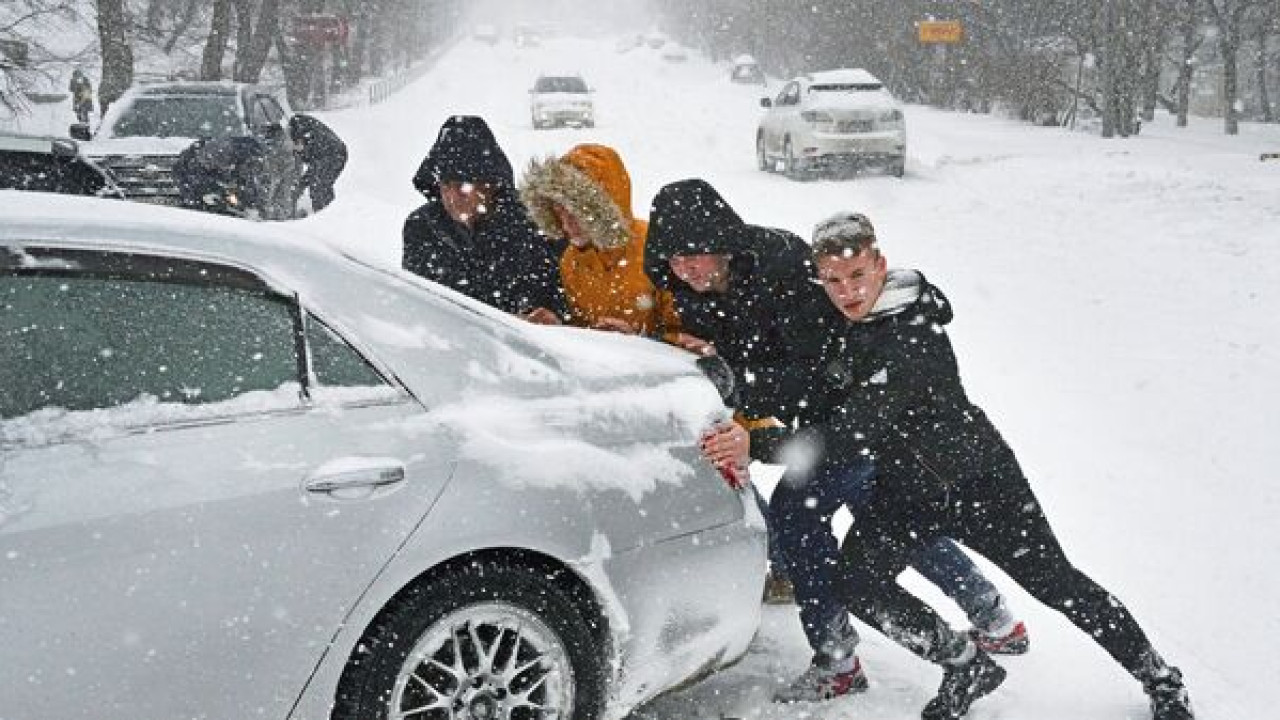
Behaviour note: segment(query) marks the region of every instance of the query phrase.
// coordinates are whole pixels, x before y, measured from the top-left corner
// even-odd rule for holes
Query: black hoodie
[[[408,216],[404,227],[403,268],[507,312],[518,313],[542,306],[563,315],[564,304],[560,288],[558,262],[551,241],[539,234],[516,195],[512,166],[483,119],[472,116],[453,116],[444,123],[436,141],[413,178],[413,184],[428,201]],[[470,230],[452,220],[443,207],[439,186],[443,182],[470,182],[491,184],[495,192],[491,205]]]
[[[917,271],[891,271],[885,287],[871,313],[858,323],[845,320],[832,335],[819,381],[831,390],[815,401],[804,413],[816,420],[799,433],[809,452],[840,464],[873,457],[879,474],[879,489],[919,499],[943,497],[955,484],[997,474],[992,470],[1006,467],[1013,453],[980,408],[969,400],[962,384],[953,350],[944,328],[953,318],[952,309],[944,295]],[[785,430],[752,431],[752,455],[761,460],[777,462],[794,435]]]
[[[741,393],[741,410],[750,417],[774,416],[788,422],[795,418],[813,386],[821,360],[822,347],[837,316],[816,281],[808,247],[800,238],[788,232],[746,224],[707,182],[691,178],[662,187],[652,203],[645,258],[646,272],[657,287],[672,291],[684,331],[714,344],[719,355],[734,369]],[[727,292],[698,293],[671,273],[669,261],[672,256],[695,254],[729,255],[731,275]]]

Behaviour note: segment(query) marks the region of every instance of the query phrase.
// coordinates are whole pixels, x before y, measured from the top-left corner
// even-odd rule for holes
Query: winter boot
[[[823,701],[850,694],[863,692],[868,689],[869,683],[858,658],[854,656],[850,668],[830,668],[815,659],[807,670],[788,685],[775,693],[773,701],[782,703]]]
[[[977,646],[990,655],[1021,655],[1029,652],[1029,636],[1023,622],[1018,622],[1006,633],[992,634],[975,627],[970,630],[969,636]]]
[[[1005,679],[1007,672],[992,661],[989,655],[975,645],[969,645],[964,654],[972,653],[969,660],[945,665],[945,673],[936,697],[927,704],[921,714],[922,720],[957,720],[964,717],[974,701],[994,691]]]
[[[786,576],[770,571],[766,577],[763,596],[763,603],[771,605],[795,605],[795,592],[793,584]]]
[[[1195,720],[1187,691],[1183,683],[1180,671],[1175,667],[1168,667],[1165,672],[1144,684],[1144,689],[1150,699],[1153,720]]]

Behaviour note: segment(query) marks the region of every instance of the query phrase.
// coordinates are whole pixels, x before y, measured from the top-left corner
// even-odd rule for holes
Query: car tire
[[[756,145],[756,153],[758,169],[767,173],[771,173],[773,169],[768,157],[766,149],[764,136],[761,134],[757,136]]]
[[[905,174],[905,158],[899,158],[891,163],[888,167],[888,172],[895,177],[902,178]]]
[[[369,626],[342,674],[331,720],[387,720],[401,716],[405,709],[437,705],[443,717],[507,717],[506,704],[523,699],[525,711],[535,718],[537,707],[560,710],[555,716],[569,720],[597,720],[604,708],[607,687],[606,658],[591,618],[585,616],[569,588],[553,573],[501,560],[478,560],[454,567],[406,590],[386,607]]]
[[[806,169],[801,165],[801,161],[795,157],[790,137],[784,140],[783,150],[785,173],[790,179],[797,180],[802,180],[806,178]]]

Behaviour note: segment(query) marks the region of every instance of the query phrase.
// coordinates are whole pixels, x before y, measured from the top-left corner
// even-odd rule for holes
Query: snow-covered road
[[[617,54],[612,41],[558,40],[533,49],[461,43],[422,79],[380,106],[326,115],[352,148],[335,206],[299,226],[378,262],[399,263],[402,219],[419,201],[408,181],[447,115],[473,112],[487,118],[519,170],[532,156],[563,152],[579,141],[616,146],[631,170],[638,213],[663,183],[695,175],[710,180],[749,222],[779,226],[807,235],[814,222],[839,209],[864,210],[875,222],[891,264],[917,266],[948,293],[959,315],[951,328],[970,393],[990,413],[1017,451],[1064,544],[1080,566],[1127,602],[1170,659],[1182,666],[1203,719],[1250,720],[1273,716],[1272,683],[1280,674],[1280,581],[1276,559],[1280,554],[1280,485],[1270,452],[1280,428],[1280,162],[1259,163],[1259,152],[1280,150],[1280,128],[1247,127],[1241,137],[1223,138],[1215,121],[1179,130],[1163,117],[1135,139],[1104,141],[1092,135],[1028,126],[991,117],[909,108],[910,157],[907,176],[799,183],[755,171],[753,149],[758,89],[729,84],[726,69],[697,58],[673,65],[646,48]],[[862,654],[873,682],[869,694],[819,705],[777,707],[766,702],[772,688],[808,661],[794,609],[771,609],[753,651],[739,666],[636,713],[649,720],[708,717],[916,719],[940,674],[869,630]],[[1148,717],[1139,688],[1082,635],[999,576],[1032,630],[1033,652],[1005,663],[1011,672],[1006,686],[971,712],[973,720],[1062,720]],[[580,71],[597,90],[598,129],[536,131],[530,126],[527,91],[539,71]]]

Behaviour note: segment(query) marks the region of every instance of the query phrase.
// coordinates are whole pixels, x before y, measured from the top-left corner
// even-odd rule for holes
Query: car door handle
[[[352,469],[329,472],[320,471],[309,476],[304,482],[304,490],[314,493],[330,493],[348,489],[384,487],[404,482],[406,478],[405,467],[401,464]]]

